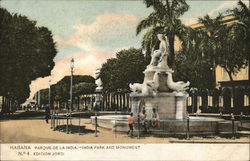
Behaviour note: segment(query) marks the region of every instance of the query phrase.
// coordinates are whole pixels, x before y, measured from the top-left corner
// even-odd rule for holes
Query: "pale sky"
[[[70,74],[70,59],[74,57],[75,63],[74,74],[89,75],[94,76],[95,71],[109,58],[114,57],[116,52],[122,49],[127,49],[131,47],[140,48],[143,34],[136,36],[136,27],[141,20],[149,15],[153,10],[150,8],[146,8],[142,1],[136,0],[125,1],[117,0],[33,0],[2,0],[0,3],[2,7],[7,9],[10,13],[16,13],[27,16],[29,19],[37,21],[37,25],[47,27],[52,31],[55,42],[56,40],[58,52],[54,60],[56,64],[50,76],[43,78],[39,78],[31,83],[31,98],[37,90],[48,88],[50,79],[53,85],[54,84],[65,76]],[[197,18],[208,14],[215,17],[219,12],[223,12],[227,9],[236,6],[237,0],[228,0],[222,1],[210,0],[205,1],[191,0],[186,1],[190,5],[190,9],[181,18],[185,24],[193,24],[197,22]]]

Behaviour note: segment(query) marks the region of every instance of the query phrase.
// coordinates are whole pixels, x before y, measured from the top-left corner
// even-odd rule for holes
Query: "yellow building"
[[[227,73],[224,69],[219,66],[216,69],[216,81],[217,83],[225,81],[230,81],[230,79]],[[248,66],[245,68],[240,70],[240,71],[237,75],[233,75],[233,80],[237,81],[244,80],[249,80],[249,70]]]
[[[198,112],[204,105],[206,108],[212,107],[211,108],[217,107],[217,109],[213,111],[215,111],[220,112],[219,108],[224,108],[224,112],[228,113],[232,113],[233,112],[237,114],[241,113],[242,112],[245,114],[250,114],[249,101],[249,64],[248,66],[240,70],[241,71],[236,74],[238,75],[233,75],[233,80],[235,81],[230,81],[228,74],[222,67],[218,66],[217,65],[215,73],[216,75],[216,82],[218,90],[217,92],[217,96],[214,95],[214,92],[206,91],[202,93],[206,93],[204,99],[204,96],[200,96],[202,92],[200,91],[200,94],[197,94],[194,99],[194,95],[189,97],[187,102],[188,106],[194,106],[191,108],[197,108],[190,111],[194,112]],[[223,23],[228,24],[228,25],[236,22],[237,20],[234,16],[228,15],[230,16],[226,16],[222,19]],[[190,25],[190,27],[196,29],[201,28],[204,26],[202,24],[196,23],[198,24],[194,24]],[[180,41],[176,39],[176,47],[177,51],[180,47]],[[209,110],[212,111],[214,110]],[[205,105],[204,104],[205,101]]]
[[[230,79],[227,73],[222,67],[218,66],[216,68],[216,83],[218,84],[219,82],[230,81]],[[249,70],[248,65],[247,67],[241,70],[238,74],[233,76],[233,80],[239,81],[240,80],[248,80],[249,78]],[[234,16],[230,15],[228,16],[223,17],[222,21],[226,24],[230,25],[231,24],[237,22],[237,21]],[[190,25],[190,27],[195,29],[198,28],[202,28],[203,26],[202,24],[196,23],[198,24],[194,24]],[[177,42],[178,46],[180,46],[179,43],[178,44]]]

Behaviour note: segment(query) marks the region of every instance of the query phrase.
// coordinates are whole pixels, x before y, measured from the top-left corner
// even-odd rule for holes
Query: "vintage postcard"
[[[6,161],[27,160],[120,160],[220,160],[249,160],[250,113],[249,102],[249,69],[250,15],[249,0],[86,0],[0,0],[0,68],[1,72],[0,83],[0,160]]]

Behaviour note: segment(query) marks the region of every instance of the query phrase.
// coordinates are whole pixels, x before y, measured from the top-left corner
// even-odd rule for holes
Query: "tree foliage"
[[[40,90],[40,103],[45,105],[46,103],[46,105],[49,104],[49,88],[44,89]]]
[[[96,87],[95,83],[95,79],[91,76],[87,75],[74,75],[73,78],[73,96],[76,97],[81,95],[94,93],[95,87]],[[55,84],[51,85],[51,102],[57,101],[62,102],[66,102],[69,100],[70,96],[70,82],[71,76],[66,76],[63,78]],[[41,103],[43,104],[47,104],[48,103],[49,95],[48,97],[49,92],[48,88],[46,89],[44,89],[40,90]]]
[[[186,39],[185,43],[181,44],[183,45],[182,49],[178,53],[176,59],[176,66],[177,64],[176,70],[174,74],[177,80],[189,81],[191,82],[191,86],[200,89],[213,89],[214,87],[214,82],[212,74],[211,66],[208,62],[206,58],[204,57],[203,48],[201,44],[203,40],[203,35],[202,31],[197,30],[189,28],[188,32],[186,34]]]
[[[205,34],[203,34],[203,41],[199,45],[203,46],[202,50],[206,59],[213,69],[215,71],[216,66],[221,66],[228,74],[231,81],[233,81],[232,75],[236,75],[242,68],[246,67],[248,58],[249,50],[249,39],[247,31],[248,29],[244,27],[243,22],[239,19],[234,22],[230,24],[224,24],[222,15],[217,16],[215,19],[210,18],[208,15],[203,18],[199,18],[199,22],[205,26],[200,30],[203,30]],[[238,17],[235,15],[236,19]]]
[[[237,21],[229,26],[226,31],[225,29],[224,31],[224,35],[225,43],[222,44],[222,58],[219,65],[225,69],[225,70],[228,74],[231,81],[233,81],[233,79],[232,75],[236,75],[241,69],[246,67],[249,63],[250,43],[250,8],[246,6],[243,2],[239,0],[238,5],[237,7],[229,11],[231,13],[235,16]],[[225,32],[227,32],[226,36]]]
[[[180,19],[179,19],[189,8],[188,4],[183,0],[149,0],[144,0],[144,4],[145,3],[147,7],[151,7],[155,10],[149,16],[141,21],[137,27],[137,34],[139,34],[142,30],[147,29],[149,29],[148,30],[143,39],[142,46],[147,51],[147,55],[150,55],[152,49],[156,48],[157,40],[156,35],[159,33],[165,34],[168,38],[170,51],[169,59],[168,63],[170,67],[175,68],[175,51],[174,46],[175,36],[179,37],[182,40],[186,27],[182,23]]]
[[[182,49],[177,57],[177,76],[179,79],[190,80],[192,85],[193,86],[199,88],[209,88],[207,89],[215,88],[215,68],[218,66],[222,67],[228,74],[231,81],[233,81],[232,75],[236,75],[241,69],[247,66],[249,58],[248,59],[249,49],[249,26],[247,27],[246,15],[249,14],[249,10],[245,11],[247,8],[241,6],[241,9],[234,9],[230,12],[234,12],[234,16],[237,18],[235,22],[227,24],[223,21],[223,17],[224,16],[220,15],[213,19],[207,15],[202,18],[199,18],[199,21],[203,26],[197,29],[193,29],[189,28],[185,35],[186,40],[182,44]],[[240,0],[239,4],[243,5]],[[249,15],[248,18],[249,21]]]
[[[122,50],[117,53],[115,58],[108,59],[107,62],[103,64],[100,70],[100,77],[103,83],[104,90],[110,92],[125,92],[129,90],[129,83],[131,83],[142,82],[144,77],[143,71],[145,70],[146,66],[146,61],[142,53],[141,49],[129,48],[131,49],[126,50]]]
[[[79,96],[85,94],[93,94],[95,90],[96,86],[97,87],[95,83],[91,83],[81,82],[82,83],[75,84],[73,87],[73,95],[75,96]]]
[[[52,85],[52,89],[55,94],[55,100],[59,101],[63,101],[66,102],[70,97],[70,82],[71,76],[66,76],[58,82],[53,87]],[[79,83],[83,82],[87,83],[91,83],[94,84],[95,80],[92,76],[86,75],[80,76],[82,75],[74,75],[73,78],[73,86],[78,84]]]
[[[29,85],[32,81],[39,77],[44,77],[49,75],[54,66],[54,62],[53,59],[57,52],[54,40],[53,42],[52,33],[45,27],[40,27],[36,26],[36,22],[28,19],[28,17],[17,14],[13,14],[9,13],[6,9],[0,8],[0,58],[0,71],[1,75],[0,84],[1,84],[0,91],[0,95],[10,98],[22,103],[28,98],[30,90]]]

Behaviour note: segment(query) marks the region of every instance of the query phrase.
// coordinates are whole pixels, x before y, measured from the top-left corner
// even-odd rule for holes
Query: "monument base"
[[[162,93],[157,93],[154,95],[144,95],[136,94],[132,93],[130,96],[132,102],[132,106],[131,111],[133,113],[134,117],[137,117],[139,112],[140,114],[144,108],[146,110],[147,118],[150,121],[153,109],[154,108],[155,108],[160,120],[167,119],[175,119],[182,120],[186,118],[186,100],[188,96],[188,94],[183,92],[179,92],[179,93],[175,92],[169,93],[171,92],[160,92]]]

